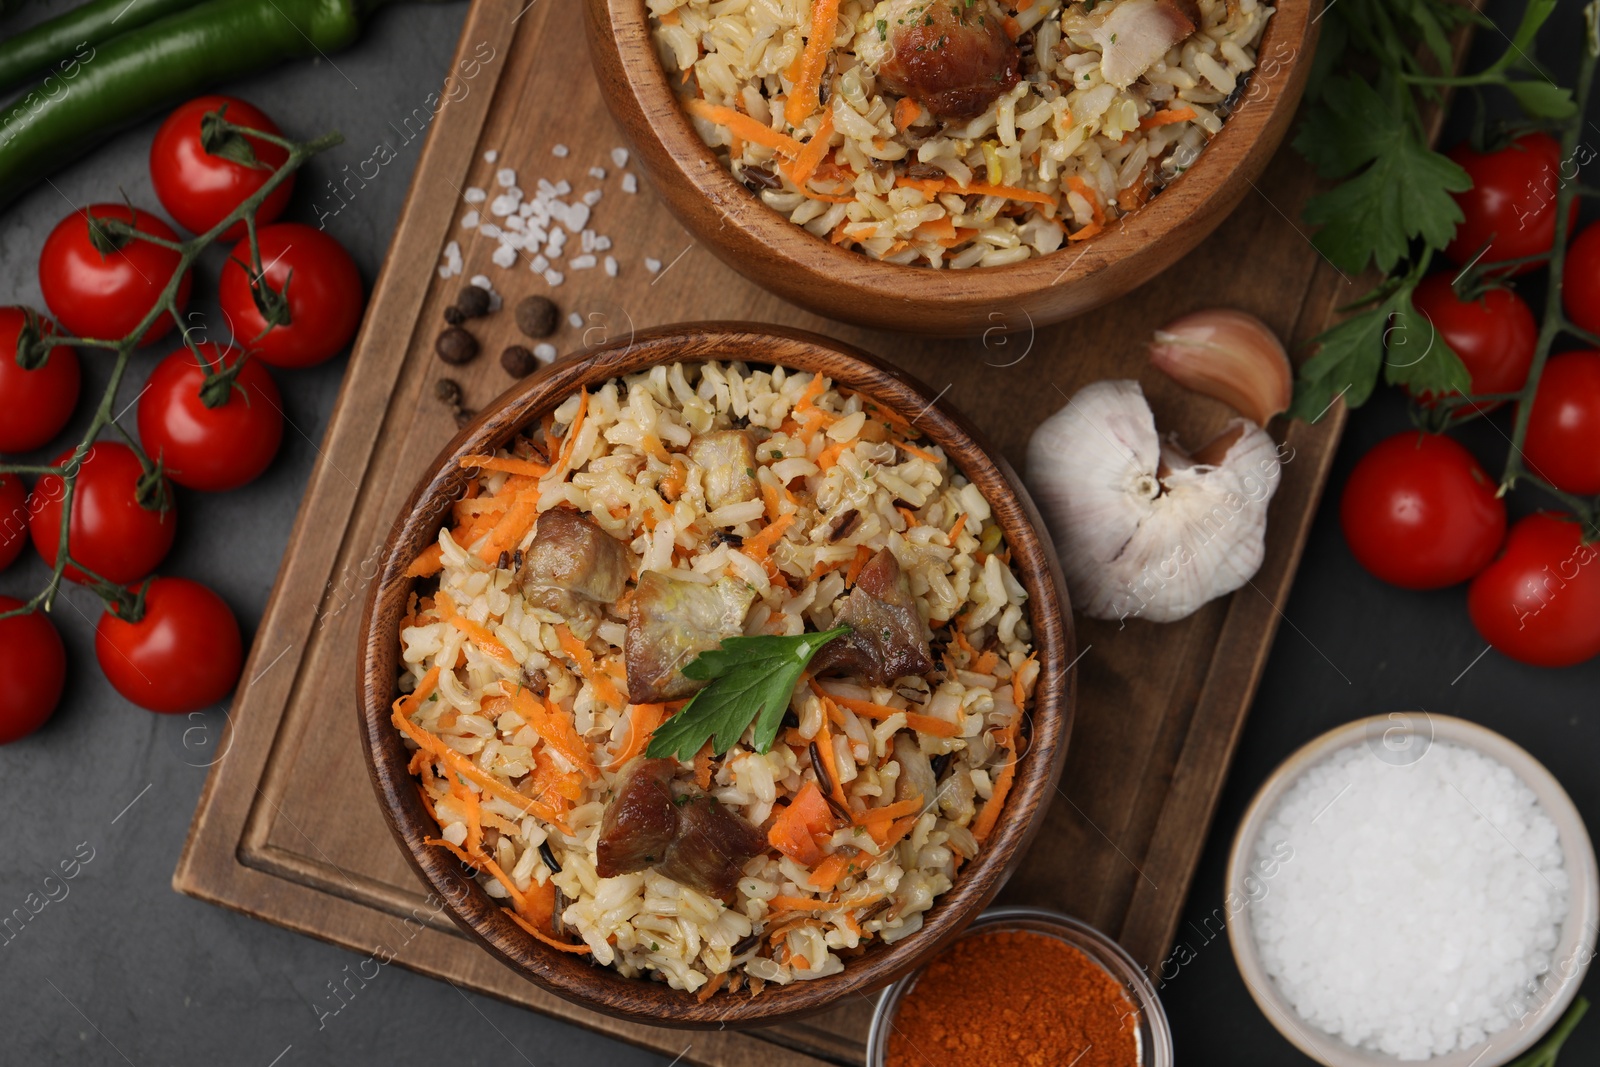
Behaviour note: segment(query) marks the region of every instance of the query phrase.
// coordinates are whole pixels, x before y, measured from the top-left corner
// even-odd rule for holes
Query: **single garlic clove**
[[[1281,463],[1277,445],[1265,431],[1245,419],[1235,419],[1212,441],[1192,455],[1171,439],[1163,441],[1137,381],[1102,381],[1083,388],[1035,431],[1028,449],[1027,483],[1046,520],[1066,577],[1073,607],[1090,618],[1171,621],[1185,617],[1210,600],[1243,586],[1263,562],[1267,506],[1278,485]]]
[[[1268,326],[1253,316],[1235,309],[1208,309],[1183,316],[1156,332],[1150,347],[1150,362],[1184,387],[1222,402],[1263,427],[1275,414],[1287,410],[1292,399],[1293,371],[1282,343]]]

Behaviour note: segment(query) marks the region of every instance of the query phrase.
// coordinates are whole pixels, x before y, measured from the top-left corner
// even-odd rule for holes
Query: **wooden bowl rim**
[[[453,921],[499,959],[550,992],[588,1008],[625,1019],[661,1025],[702,1028],[764,1024],[817,1011],[844,997],[881,988],[943,947],[992,900],[1041,826],[1064,764],[1075,699],[1074,634],[1065,584],[1039,515],[1014,471],[959,416],[938,406],[936,394],[904,372],[845,344],[805,331],[737,323],[691,323],[658,328],[559,360],[508,390],[445,446],[411,495],[387,539],[364,609],[359,669],[361,738],[370,777],[391,829],[424,882],[443,899]],[[422,843],[439,832],[407,767],[410,757],[390,719],[399,659],[397,627],[414,581],[403,573],[417,552],[435,539],[451,502],[466,485],[460,457],[497,448],[522,427],[552,410],[575,390],[662,363],[730,358],[823,372],[916,422],[926,438],[945,447],[953,462],[983,492],[1012,549],[1017,574],[1030,595],[1029,614],[1041,670],[1029,723],[1030,743],[1019,760],[1011,794],[989,845],[928,912],[921,931],[890,947],[879,943],[830,978],[768,986],[758,998],[714,996],[704,1003],[665,984],[629,978],[533,940],[442,848]]]
[[[1186,172],[1115,227],[1084,242],[1081,250],[1069,242],[1055,252],[1009,265],[954,270],[886,263],[836,245],[792,223],[743,187],[698,135],[672,88],[650,35],[644,0],[586,0],[591,24],[590,47],[602,48],[624,76],[622,85],[601,77],[603,94],[631,94],[631,109],[652,119],[644,124],[654,148],[670,162],[672,175],[724,213],[719,232],[731,229],[734,241],[755,241],[771,256],[803,272],[849,286],[872,299],[922,303],[930,299],[955,306],[979,307],[1006,302],[1020,294],[1077,282],[1157,251],[1159,243],[1193,217],[1205,217],[1215,203],[1230,199],[1229,183],[1248,163],[1252,148],[1272,125],[1278,109],[1298,106],[1299,91],[1285,91],[1296,80],[1299,64],[1309,61],[1317,29],[1311,13],[1315,0],[1278,0],[1257,47],[1257,66],[1250,74],[1251,94],[1259,84],[1268,98],[1267,106],[1249,105],[1236,109]],[[1261,57],[1287,44],[1291,52],[1287,61],[1272,60],[1272,71],[1263,71]],[[633,62],[617,38],[625,37],[648,62]]]

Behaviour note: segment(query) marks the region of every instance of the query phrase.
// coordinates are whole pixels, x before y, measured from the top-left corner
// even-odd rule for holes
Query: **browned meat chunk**
[[[683,885],[723,900],[731,899],[745,863],[767,850],[766,840],[761,831],[708,796],[674,797],[669,786],[677,766],[674,760],[637,757],[624,768],[617,792],[605,811],[597,846],[596,872],[602,877],[613,877],[654,867],[663,875]]]
[[[685,678],[680,671],[703,652],[717,647],[724,638],[742,634],[744,620],[756,593],[747,584],[726,578],[709,585],[674,578],[649,570],[640,576],[631,606],[625,646],[628,697],[631,703],[653,703],[685,697],[706,684]]]
[[[1101,72],[1106,82],[1120,89],[1131,85],[1175,46],[1184,41],[1195,32],[1201,19],[1195,0],[1122,0],[1114,6],[1092,17],[1089,31],[1102,50]]]
[[[597,873],[603,877],[612,877],[645,869],[663,860],[678,826],[678,815],[669,786],[676,765],[673,760],[637,757],[624,768],[616,794],[605,811],[597,846]]]
[[[760,830],[710,797],[700,796],[687,800],[678,809],[678,830],[657,870],[674,881],[725,901],[732,898],[744,866],[749,860],[766,852],[768,843]]]
[[[760,493],[754,474],[756,462],[754,440],[749,432],[738,430],[713,432],[695,437],[686,449],[690,459],[703,470],[703,482],[707,506],[710,511],[730,504],[754,500]]]
[[[607,533],[588,516],[567,508],[553,508],[539,516],[534,536],[518,578],[527,596],[537,605],[564,615],[594,610],[594,605],[614,603],[622,594],[632,569],[627,547]]]
[[[815,674],[846,674],[862,677],[877,685],[886,685],[900,677],[923,674],[933,668],[929,631],[917,608],[908,583],[893,555],[886,549],[879,551],[863,568],[836,621],[850,625],[853,630],[824,646],[811,663]]]
[[[888,51],[876,70],[879,88],[917,100],[940,119],[963,120],[982,114],[996,98],[1016,85],[1019,79],[1020,53],[984,0],[890,0],[877,6],[873,16],[880,36],[887,36]]]

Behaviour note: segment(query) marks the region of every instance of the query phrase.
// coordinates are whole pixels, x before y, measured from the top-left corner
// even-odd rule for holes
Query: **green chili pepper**
[[[171,13],[193,6],[198,0],[91,0],[73,10],[16,34],[0,43],[0,93],[13,89],[60,61],[69,59],[85,45],[97,45],[118,34],[128,32]]]
[[[285,60],[332,52],[349,45],[358,35],[361,17],[379,4],[358,4],[356,0],[209,0],[88,48],[88,54],[75,57],[7,109],[0,121],[0,209],[59,167],[103,141],[106,134],[223,81],[241,78]]]

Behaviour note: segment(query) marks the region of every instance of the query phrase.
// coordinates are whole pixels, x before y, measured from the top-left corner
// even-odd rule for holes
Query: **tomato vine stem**
[[[85,576],[88,585],[113,607],[137,604],[140,598],[126,586],[108,581],[69,555],[69,536],[72,507],[83,459],[102,431],[111,428],[122,435],[138,455],[148,475],[157,468],[117,419],[116,401],[132,355],[142,338],[164,314],[170,316],[183,342],[206,370],[208,380],[230,372],[205,357],[176,304],[181,281],[205,249],[219,240],[224,232],[242,220],[245,224],[253,263],[259,269],[256,215],[267,197],[312,157],[343,142],[342,135],[334,131],[304,143],[228,123],[218,111],[218,129],[270,142],[286,149],[289,156],[256,191],[208,231],[183,242],[173,242],[143,232],[125,223],[111,224],[112,220],[95,220],[97,224],[115,231],[116,236],[145,241],[176,250],[180,256],[170,278],[145,317],[123,339],[109,340],[48,334],[40,341],[48,347],[101,348],[115,353],[111,374],[88,426],[67,460],[60,467],[31,464],[0,464],[0,474],[59,475],[62,481],[61,516],[54,563],[47,584],[19,607],[0,614],[0,620],[53,607],[68,565]],[[21,351],[0,358],[20,358]]]

